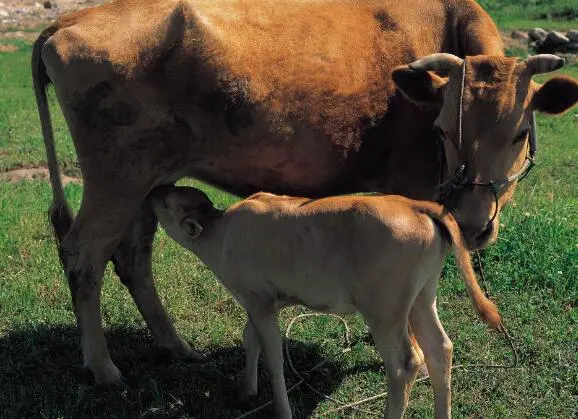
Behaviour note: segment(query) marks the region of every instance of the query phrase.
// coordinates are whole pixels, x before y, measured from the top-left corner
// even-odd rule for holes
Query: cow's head
[[[540,85],[532,81],[532,76],[561,68],[565,64],[563,59],[553,55],[537,55],[522,61],[512,58],[493,56],[474,56],[463,59],[450,54],[440,53],[425,57],[407,66],[397,68],[393,73],[393,79],[397,86],[409,100],[420,105],[438,107],[440,111],[433,127],[443,141],[446,164],[445,181],[461,180],[461,187],[453,189],[446,203],[458,221],[468,245],[472,249],[484,247],[497,238],[499,212],[512,196],[517,180],[504,182],[523,169],[529,150],[529,143],[534,111],[552,114],[559,114],[567,110],[578,101],[578,82],[568,77],[555,77]],[[494,195],[491,187],[474,184],[487,184],[491,182],[500,186]],[[455,179],[461,166],[463,170],[461,179]],[[435,72],[448,76],[441,78]],[[460,114],[462,119],[460,136]]]

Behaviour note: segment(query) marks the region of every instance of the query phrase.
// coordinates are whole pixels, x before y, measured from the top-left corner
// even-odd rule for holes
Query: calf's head
[[[445,203],[452,211],[462,230],[468,246],[472,249],[484,247],[496,239],[498,231],[500,210],[510,200],[517,182],[516,176],[527,162],[534,111],[555,114],[563,113],[578,101],[578,81],[568,77],[555,77],[540,85],[532,81],[532,76],[561,68],[565,61],[557,56],[544,54],[531,57],[524,61],[513,58],[494,56],[474,56],[463,59],[450,54],[440,53],[425,57],[407,66],[400,67],[394,70],[393,79],[397,86],[409,100],[419,105],[437,107],[440,112],[433,126],[443,143],[445,162],[444,178],[439,182],[451,186]]]
[[[207,196],[201,191],[194,188],[186,187],[162,186],[156,188],[149,194],[148,198],[159,221],[169,236],[186,248],[191,248],[191,243],[201,235],[203,231],[209,229],[212,222],[221,215],[221,211],[215,208]]]

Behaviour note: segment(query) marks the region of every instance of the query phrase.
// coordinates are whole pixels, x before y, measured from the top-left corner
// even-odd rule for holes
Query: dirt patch
[[[528,43],[526,39],[521,39],[512,37],[512,33],[511,31],[505,32],[507,31],[501,31],[501,36],[506,48],[522,49],[527,50],[528,48]]]
[[[15,169],[0,173],[0,181],[12,182],[16,182],[24,180],[42,180],[49,181],[49,172],[47,168],[41,167],[34,167],[32,168],[23,168]],[[63,184],[66,185],[69,183],[76,183],[80,184],[83,183],[81,179],[63,175],[62,180]]]
[[[14,52],[19,50],[19,48],[17,46],[8,44],[0,44],[0,52]]]
[[[36,33],[43,27],[54,21],[60,15],[78,9],[97,5],[106,2],[103,0],[0,0],[0,37],[5,36],[5,33],[17,31],[22,31]]]
[[[27,31],[11,30],[4,32],[0,27],[0,39],[4,38],[5,39],[16,39],[32,43],[38,36],[40,31]]]

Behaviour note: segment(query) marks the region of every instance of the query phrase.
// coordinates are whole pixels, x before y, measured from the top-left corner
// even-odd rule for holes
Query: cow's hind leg
[[[124,188],[120,185],[115,185],[117,191],[128,192],[122,195],[110,193],[112,189],[93,188],[87,183],[85,187],[82,205],[68,233],[62,240],[59,247],[60,257],[69,282],[75,314],[81,334],[81,343],[85,367],[93,372],[96,384],[107,384],[119,382],[121,373],[109,356],[103,330],[100,309],[101,285],[105,267],[119,243],[126,227],[145,196],[146,190],[141,194],[136,193],[138,188]]]
[[[181,338],[176,331],[159,298],[154,283],[152,271],[152,247],[155,233],[157,229],[158,222],[149,202],[145,201],[137,212],[132,222],[126,230],[121,242],[112,257],[116,272],[122,282],[128,289],[163,355],[165,354],[174,359],[205,360],[205,355],[192,350],[188,343]]]
[[[438,419],[451,418],[451,371],[453,347],[452,343],[446,334],[437,315],[436,302],[436,293],[437,277],[429,282],[417,298],[410,313],[410,321],[419,343],[423,349],[427,366],[429,371],[434,393],[435,417]]]

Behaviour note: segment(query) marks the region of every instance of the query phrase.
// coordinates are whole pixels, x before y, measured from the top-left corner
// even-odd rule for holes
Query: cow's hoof
[[[191,362],[200,363],[206,362],[210,359],[209,358],[206,354],[202,353],[202,352],[191,349],[190,348],[190,352],[185,355],[185,356],[181,358],[182,360]]]
[[[187,345],[186,347],[181,347],[177,349],[173,349],[164,347],[159,347],[153,356],[156,362],[161,363],[169,363],[172,361],[181,361],[199,363],[208,361],[209,358],[204,354],[198,351],[194,350]]]

